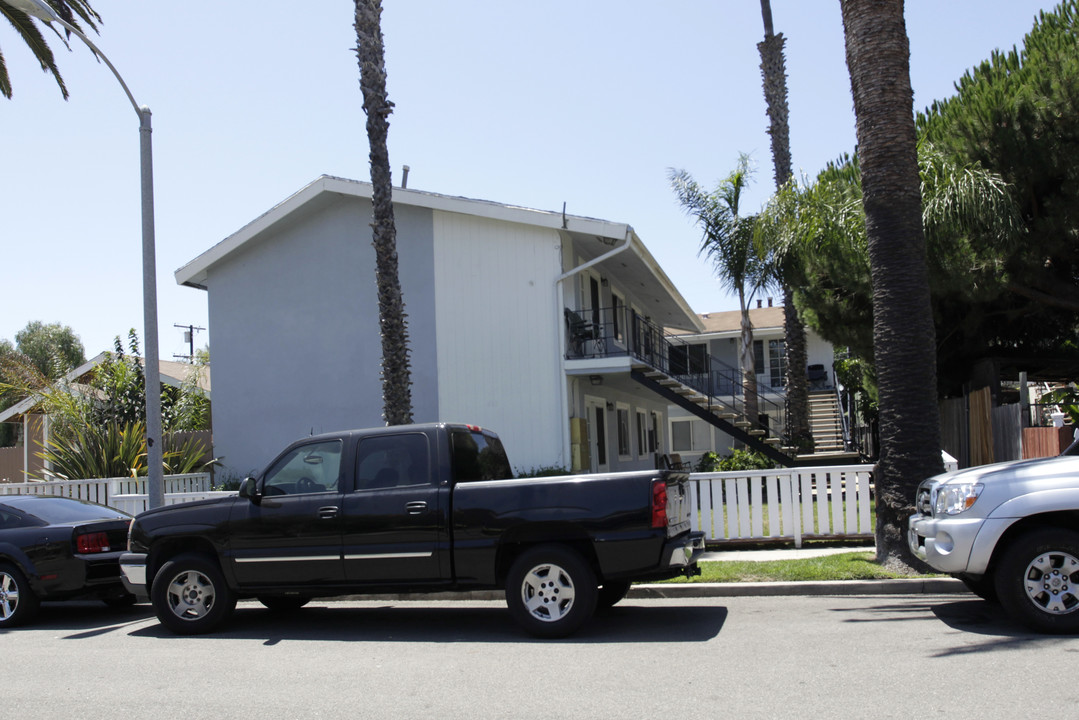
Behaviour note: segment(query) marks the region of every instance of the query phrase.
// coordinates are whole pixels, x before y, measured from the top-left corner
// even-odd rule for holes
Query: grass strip
[[[911,575],[887,569],[876,563],[874,552],[852,552],[816,557],[787,560],[761,561],[710,561],[698,563],[703,574],[690,579],[681,578],[664,582],[685,583],[792,582],[886,579],[896,579],[916,577],[936,577],[940,575]]]

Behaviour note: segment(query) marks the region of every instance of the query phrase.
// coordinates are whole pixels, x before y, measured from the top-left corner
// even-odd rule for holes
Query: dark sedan
[[[53,496],[14,495],[0,497],[0,630],[32,620],[42,600],[97,598],[112,606],[131,605],[136,599],[123,588],[117,559],[125,550],[131,516],[108,507],[75,499]]]

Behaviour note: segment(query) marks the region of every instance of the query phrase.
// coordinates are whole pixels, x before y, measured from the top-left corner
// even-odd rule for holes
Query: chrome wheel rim
[[[532,617],[544,622],[555,622],[561,620],[571,611],[575,597],[574,585],[571,577],[563,568],[552,563],[536,565],[524,577],[521,588],[521,595],[525,608]]]
[[[0,572],[0,620],[7,620],[11,618],[17,609],[19,601],[19,588],[13,576],[5,572]]]
[[[177,574],[168,585],[167,592],[168,605],[173,614],[184,620],[196,620],[201,618],[211,611],[216,597],[214,585],[206,575],[192,570],[187,570]]]
[[[1079,610],[1079,559],[1067,552],[1051,551],[1037,556],[1028,564],[1024,578],[1024,587],[1027,597],[1039,610],[1052,615],[1065,615]]]

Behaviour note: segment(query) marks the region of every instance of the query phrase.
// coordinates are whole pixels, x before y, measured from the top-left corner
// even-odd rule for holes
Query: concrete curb
[[[938,594],[962,594],[970,592],[960,580],[949,578],[916,578],[911,579],[810,582],[707,583],[670,583],[633,585],[626,597],[632,599],[672,599],[702,597],[796,596],[861,595]],[[443,600],[472,601],[481,600],[504,601],[505,593],[499,590],[478,590],[476,591],[433,593],[396,593],[369,595],[356,595],[336,598],[342,600],[414,601],[434,601]]]
[[[831,581],[825,582],[783,582],[650,584],[634,585],[627,596],[631,598],[739,597],[754,596],[803,596],[858,595],[927,594],[957,594],[970,592],[960,580],[949,578],[915,578],[911,579]]]

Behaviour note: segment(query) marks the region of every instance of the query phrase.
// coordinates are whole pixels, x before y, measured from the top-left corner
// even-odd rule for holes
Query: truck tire
[[[610,608],[626,597],[631,586],[631,581],[616,581],[612,582],[606,582],[598,588],[597,605],[597,610],[605,610]]]
[[[506,582],[506,601],[512,617],[529,633],[538,637],[555,638],[568,636],[580,628],[592,615],[596,607],[597,587],[595,575],[588,563],[575,551],[563,545],[542,545],[524,552],[512,565]]]
[[[165,563],[155,575],[151,589],[151,601],[160,622],[176,634],[189,635],[209,632],[219,625],[235,608],[236,598],[229,588],[215,560],[203,555],[185,554],[176,557]]]
[[[21,571],[13,565],[5,563],[0,563],[0,629],[4,629],[27,623],[37,614],[40,604],[39,600],[31,588],[27,579]]]
[[[1079,533],[1057,528],[1045,528],[1027,533],[1016,538],[1005,551],[995,573],[995,579],[998,599],[1008,613],[1028,627],[1039,632],[1061,634],[1079,633]]]

